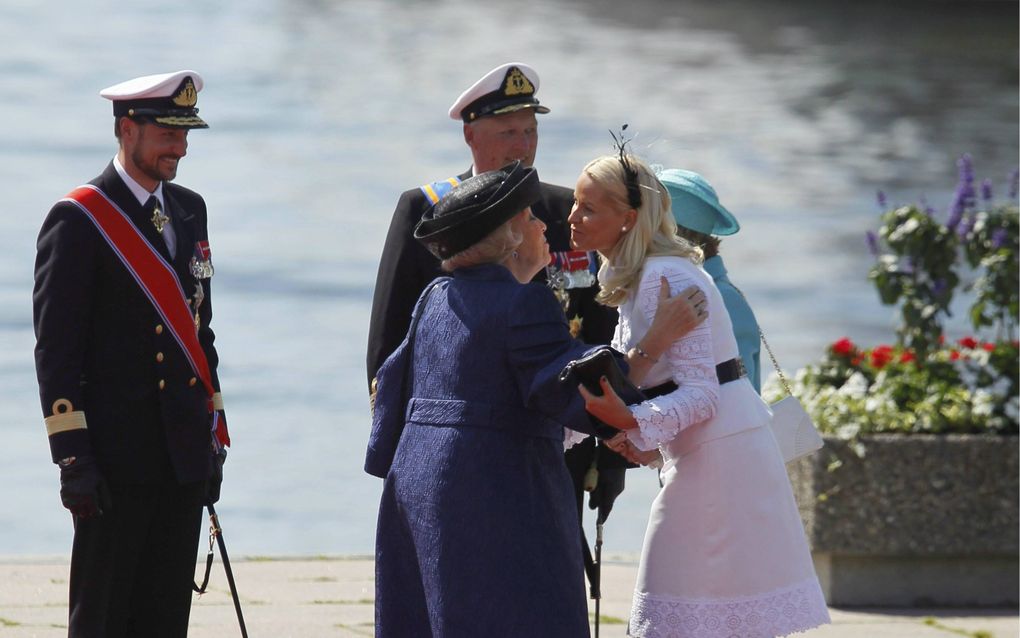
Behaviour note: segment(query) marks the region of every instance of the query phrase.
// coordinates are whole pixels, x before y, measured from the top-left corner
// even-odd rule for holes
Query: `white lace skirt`
[[[803,528],[777,444],[766,426],[707,442],[683,458],[665,476],[665,484],[653,504],[641,559],[629,629],[633,637],[768,638],[799,632],[829,622],[828,612],[812,563]]]

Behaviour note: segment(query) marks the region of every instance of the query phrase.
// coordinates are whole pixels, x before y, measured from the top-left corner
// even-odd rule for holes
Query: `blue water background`
[[[541,72],[540,98],[553,112],[540,118],[539,170],[544,180],[570,185],[587,159],[611,151],[608,130],[629,122],[635,151],[658,163],[695,169],[708,177],[744,229],[722,245],[733,279],[747,294],[781,361],[791,371],[817,358],[827,344],[845,334],[866,345],[893,339],[894,310],[881,306],[865,275],[871,263],[862,234],[877,223],[876,190],[884,188],[893,204],[927,199],[944,219],[955,181],[955,159],[973,152],[979,178],[991,177],[1000,196],[1018,154],[1017,5],[1011,2],[810,2],[719,0],[697,2],[530,0],[516,2],[268,0],[94,2],[6,0],[0,11],[0,183],[4,196],[0,241],[0,555],[65,553],[70,546],[71,520],[60,506],[38,401],[32,354],[31,293],[35,235],[52,202],[101,171],[115,152],[110,106],[97,90],[130,77],[182,68],[197,68],[207,80],[198,105],[212,129],[193,132],[177,181],[204,194],[209,206],[220,372],[235,446],[228,462],[220,512],[234,554],[342,554],[371,552],[380,483],[360,471],[368,427],[364,357],[370,302],[379,255],[394,204],[401,190],[463,171],[470,163],[459,125],[445,115],[455,96],[482,74],[503,61],[525,60]],[[648,507],[658,487],[653,472],[636,470],[606,529],[607,552],[639,551]],[[968,332],[959,317],[951,326],[951,337]]]

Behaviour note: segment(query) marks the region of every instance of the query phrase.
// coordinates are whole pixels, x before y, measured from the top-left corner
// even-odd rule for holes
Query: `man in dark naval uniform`
[[[379,265],[369,329],[367,367],[370,391],[378,369],[406,336],[415,302],[426,285],[441,273],[439,261],[413,238],[413,230],[424,213],[461,180],[482,172],[499,169],[517,160],[530,167],[534,162],[538,140],[537,115],[550,112],[535,98],[539,85],[538,75],[529,65],[508,62],[492,70],[462,94],[449,110],[450,118],[463,121],[463,136],[472,153],[473,165],[466,173],[403,192],[394,212]],[[594,302],[598,288],[595,276],[598,264],[595,252],[571,251],[567,219],[573,203],[573,190],[542,182],[540,200],[532,206],[532,212],[547,225],[546,234],[554,261],[537,279],[547,279],[562,300],[573,335],[590,344],[609,343],[617,321],[617,310]],[[624,472],[629,463],[615,452],[590,438],[568,451],[566,457],[575,485],[580,517],[586,474],[591,506],[604,519],[624,487]],[[586,566],[593,575],[586,542]]]
[[[34,295],[35,358],[42,405],[53,460],[60,468],[60,500],[71,513],[74,529],[69,588],[69,637],[185,637],[187,633],[203,505],[217,501],[227,438],[217,375],[217,355],[213,343],[210,279],[213,272],[207,232],[206,204],[198,193],[170,183],[186,150],[189,129],[207,127],[195,106],[204,81],[194,70],[141,77],[105,89],[99,94],[112,101],[119,151],[101,175],[71,192],[48,212],[38,239]]]

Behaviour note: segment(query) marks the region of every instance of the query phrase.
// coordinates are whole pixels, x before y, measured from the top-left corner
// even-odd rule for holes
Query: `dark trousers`
[[[76,518],[70,571],[69,638],[183,638],[187,635],[202,516],[207,483],[200,482],[182,486],[176,484],[111,486],[112,507],[100,517],[86,520]]]

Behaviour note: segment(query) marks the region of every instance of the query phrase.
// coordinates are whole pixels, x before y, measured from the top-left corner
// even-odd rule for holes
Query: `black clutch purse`
[[[628,406],[645,400],[645,395],[629,380],[617,361],[619,354],[610,348],[600,348],[579,359],[569,362],[560,373],[559,380],[564,383],[583,384],[588,391],[597,396],[603,395],[599,379],[604,375],[616,393]],[[610,438],[620,431],[590,415],[596,426],[595,434],[601,438]]]

